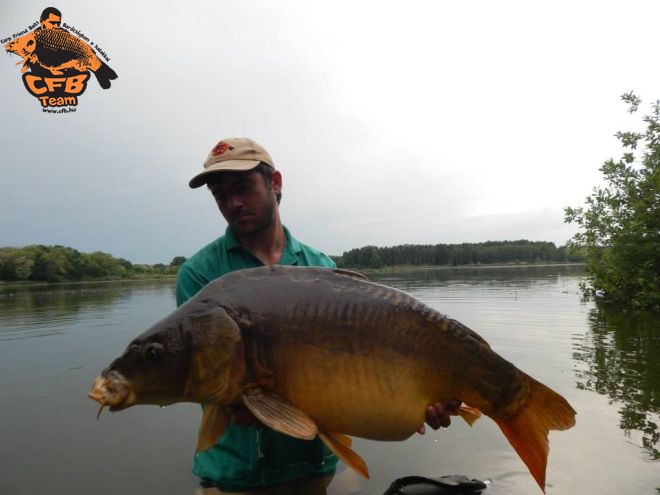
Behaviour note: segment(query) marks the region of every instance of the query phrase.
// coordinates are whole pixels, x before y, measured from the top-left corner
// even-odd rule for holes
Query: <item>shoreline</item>
[[[400,265],[377,268],[364,268],[340,267],[338,268],[363,273],[382,274],[415,271],[442,270],[481,269],[505,269],[545,267],[584,266],[584,262],[543,262],[541,263],[508,263],[453,265]],[[5,288],[31,287],[44,286],[56,286],[98,284],[114,282],[135,282],[165,280],[176,280],[177,274],[145,277],[111,278],[92,280],[57,282],[38,281],[28,282],[14,282],[0,281],[0,289]]]
[[[373,273],[377,274],[394,273],[398,273],[408,271],[448,270],[475,269],[505,269],[528,268],[557,267],[586,266],[584,262],[553,262],[521,263],[502,263],[484,264],[448,265],[400,265],[377,268],[352,268],[348,267],[342,268],[348,270],[356,271],[362,273]]]
[[[112,278],[93,280],[70,281],[62,282],[33,281],[31,282],[14,282],[0,281],[0,289],[7,288],[34,287],[43,286],[51,286],[84,285],[99,284],[115,282],[139,282],[146,281],[167,280],[171,279],[176,280],[176,274],[172,275],[168,275],[144,277]]]

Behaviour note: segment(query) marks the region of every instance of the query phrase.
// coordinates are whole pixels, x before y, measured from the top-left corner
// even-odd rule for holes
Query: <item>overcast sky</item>
[[[0,64],[1,126],[0,245],[61,244],[87,252],[99,250],[140,263],[168,262],[176,255],[188,256],[224,232],[225,225],[207,189],[190,190],[186,182],[199,171],[208,152],[222,137],[249,136],[266,147],[284,176],[282,219],[297,238],[331,255],[369,244],[388,246],[407,243],[450,243],[524,239],[565,243],[575,229],[563,223],[563,207],[580,205],[600,179],[601,162],[620,153],[614,132],[638,126],[639,117],[630,117],[618,96],[632,89],[644,100],[643,111],[660,95],[658,27],[660,1],[449,2],[433,1],[206,1],[168,2],[119,0],[100,7],[92,2],[62,1],[52,4],[63,12],[63,20],[103,47],[119,77],[106,91],[92,78],[73,115],[43,114],[38,101],[24,89],[17,56],[4,55]],[[4,40],[35,22],[46,5],[41,2],[8,0],[1,5],[0,36]]]

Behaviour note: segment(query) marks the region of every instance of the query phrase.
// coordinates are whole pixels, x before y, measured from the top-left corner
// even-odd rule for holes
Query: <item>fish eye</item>
[[[144,356],[150,361],[155,361],[159,359],[162,353],[163,348],[161,344],[155,343],[151,343],[145,347]]]
[[[34,44],[34,42],[35,41],[31,40],[29,42],[28,40],[27,46],[30,46]]]
[[[129,353],[138,352],[140,347],[137,343],[134,343],[130,345],[128,351]]]

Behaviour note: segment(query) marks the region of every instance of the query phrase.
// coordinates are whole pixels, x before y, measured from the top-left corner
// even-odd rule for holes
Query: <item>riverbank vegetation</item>
[[[183,256],[175,257],[169,265],[161,264],[134,264],[124,258],[116,258],[109,254],[98,251],[91,253],[83,253],[70,247],[58,246],[31,245],[19,248],[9,247],[0,248],[0,281],[11,282],[64,282],[98,280],[146,278],[172,276],[176,274],[179,266],[186,260]]]
[[[565,208],[565,221],[579,225],[580,230],[571,241],[571,245],[585,253],[587,281],[581,288],[588,295],[595,294],[625,306],[652,309],[660,312],[660,100],[652,105],[652,112],[642,118],[645,128],[640,132],[618,132],[616,136],[622,144],[624,152],[619,160],[608,159],[600,168],[604,179],[604,185],[595,187],[591,195],[586,198],[586,207]],[[622,95],[622,100],[628,104],[630,113],[635,113],[642,101],[632,93]]]
[[[568,249],[563,246],[558,248],[553,242],[537,242],[525,240],[516,241],[495,241],[475,243],[421,245],[408,244],[390,247],[367,246],[344,252],[342,256],[333,258],[339,267],[361,269],[367,268],[372,269],[399,266],[454,266],[492,264],[516,264],[581,262],[582,258],[579,251],[575,249]]]
[[[552,243],[521,240],[494,242],[453,244],[415,245],[411,244],[392,247],[368,246],[347,251],[341,256],[333,256],[339,267],[358,269],[380,269],[389,267],[430,266],[468,266],[502,264],[519,264],[577,262],[582,261],[578,253],[562,247],[558,248]],[[138,279],[176,276],[179,267],[187,258],[176,255],[169,264],[134,264],[124,258],[116,258],[104,252],[83,253],[71,247],[59,246],[30,245],[23,247],[0,247],[0,282],[18,283],[43,282],[71,282],[122,279]]]

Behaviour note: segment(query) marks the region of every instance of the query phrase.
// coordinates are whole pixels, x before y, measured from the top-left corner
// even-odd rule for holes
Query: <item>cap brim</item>
[[[212,165],[199,174],[192,178],[189,182],[189,188],[197,188],[205,184],[206,184],[209,175],[221,172],[244,171],[251,170],[262,162],[259,160],[227,160]]]

